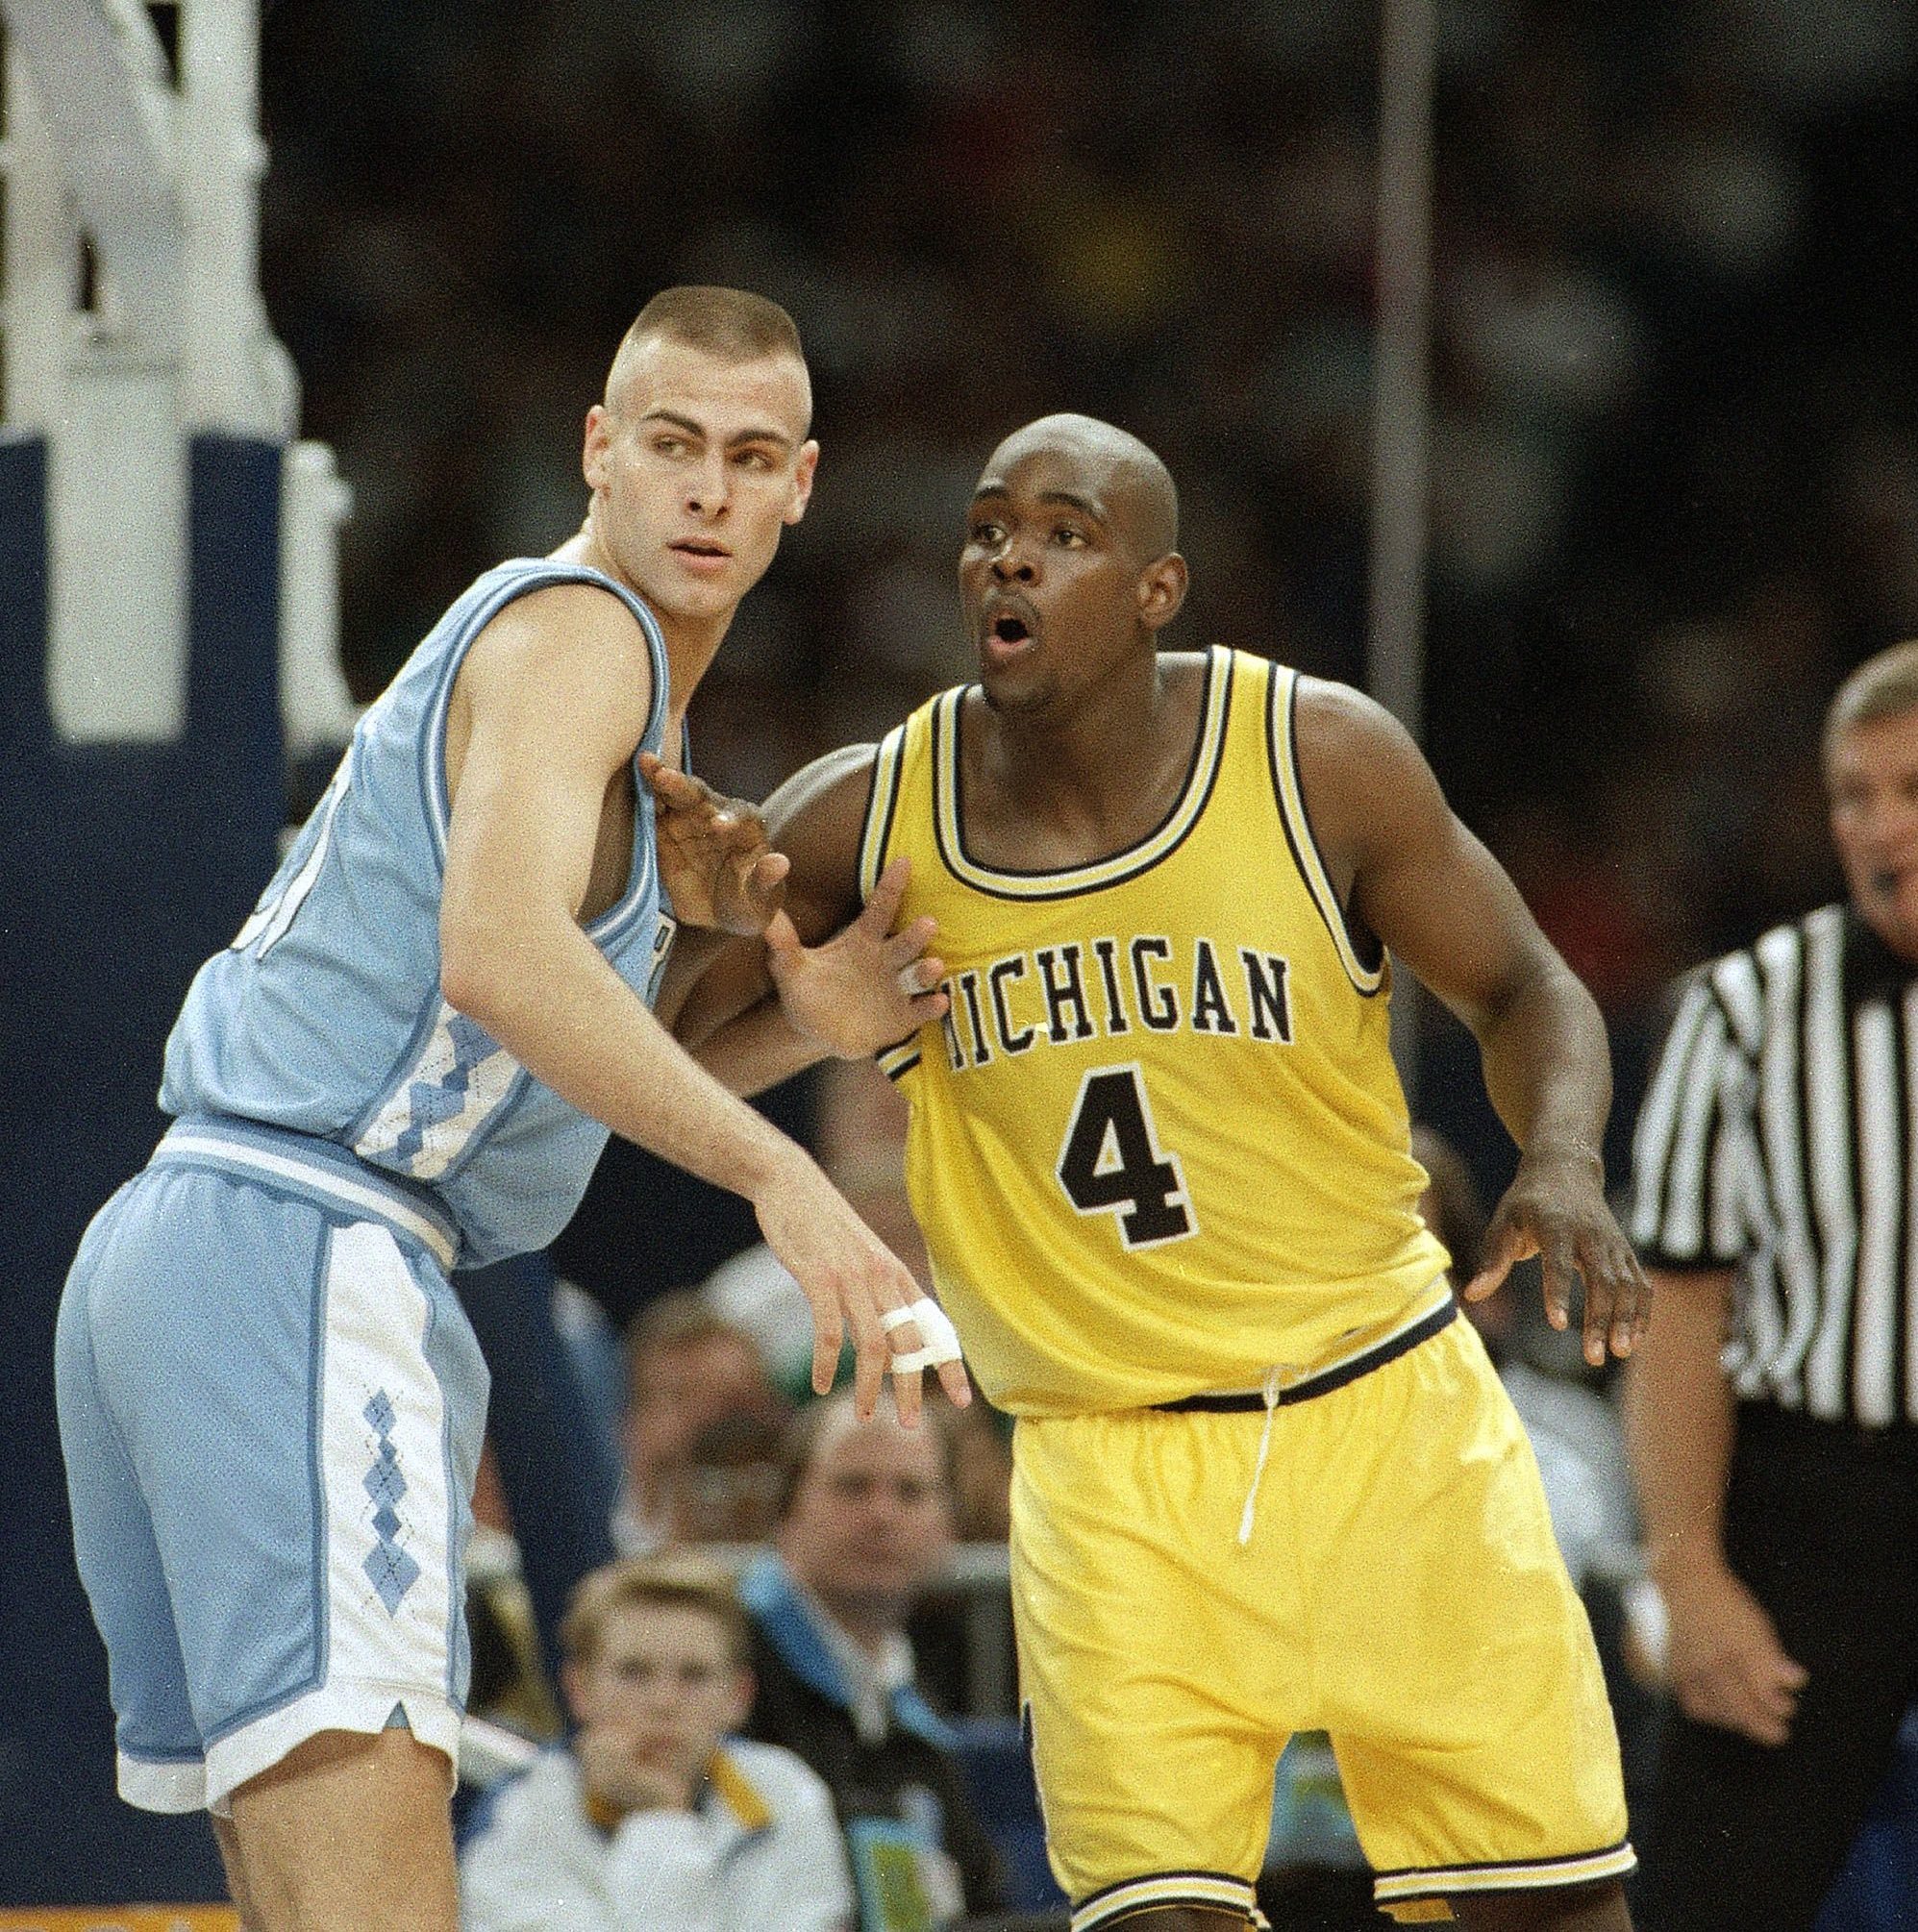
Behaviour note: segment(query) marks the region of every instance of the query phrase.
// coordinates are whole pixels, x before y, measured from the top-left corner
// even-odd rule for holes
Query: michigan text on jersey
[[[1143,933],[1125,939],[1104,936],[1008,954],[987,964],[954,975],[942,982],[951,1003],[942,1028],[950,1066],[956,1073],[989,1064],[996,1055],[1017,1056],[1037,1046],[1124,1036],[1138,1027],[1155,1033],[1184,1032],[1290,1045],[1293,1037],[1286,957],[1197,935],[1186,950],[1165,934]]]

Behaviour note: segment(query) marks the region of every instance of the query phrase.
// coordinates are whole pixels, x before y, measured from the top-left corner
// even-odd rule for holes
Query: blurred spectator
[[[750,1332],[716,1312],[696,1291],[679,1290],[660,1298],[639,1312],[628,1334],[630,1402],[626,1421],[626,1485],[613,1514],[613,1541],[624,1555],[642,1554],[673,1543],[754,1539],[770,1527],[776,1445],[788,1404],[770,1382],[760,1348]]]
[[[494,1796],[467,1841],[461,1866],[461,1927],[471,1932],[845,1932],[853,1910],[845,1860],[828,1791],[796,1756],[776,1746],[730,1739],[753,1699],[746,1622],[727,1574],[695,1559],[677,1556],[617,1563],[585,1578],[566,1618],[564,1691],[578,1728],[570,1747],[550,1752]]]
[[[906,1430],[884,1405],[871,1423],[859,1423],[847,1391],[801,1410],[787,1433],[775,1547],[747,1570],[739,1592],[755,1624],[754,1659],[759,1690],[746,1734],[785,1745],[804,1757],[831,1787],[851,1854],[862,1932],[902,1932],[1001,1907],[1004,1883],[996,1853],[965,1796],[951,1729],[917,1689],[907,1617],[945,1564],[952,1548],[952,1459],[944,1407],[930,1400],[921,1426]]]

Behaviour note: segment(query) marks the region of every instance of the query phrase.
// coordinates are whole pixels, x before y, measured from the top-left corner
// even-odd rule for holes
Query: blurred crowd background
[[[1181,482],[1195,592],[1172,642],[1222,641],[1363,681],[1379,11],[1362,0],[1257,0],[1186,8],[1060,0],[707,0],[642,10],[629,0],[278,2],[263,16],[266,301],[304,378],[306,432],[334,443],[359,504],[345,535],[346,659],[357,695],[374,695],[452,594],[498,555],[550,548],[580,517],[579,424],[620,330],[654,288],[677,279],[739,282],[785,303],[810,345],[825,455],[813,510],[743,616],[694,710],[696,755],[715,783],[758,796],[818,749],[878,731],[926,692],[967,675],[952,577],[963,497],[992,443],[1025,418],[1064,407],[1110,416],[1157,445]],[[1831,883],[1813,758],[1816,717],[1843,669],[1918,625],[1918,257],[1912,245],[1918,17],[1903,0],[1446,0],[1439,10],[1428,746],[1444,782],[1608,1010],[1627,1091],[1658,981]],[[1488,1183],[1495,1155],[1456,1123]]]

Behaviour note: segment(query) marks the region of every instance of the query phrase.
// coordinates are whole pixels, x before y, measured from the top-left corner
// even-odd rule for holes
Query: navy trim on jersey
[[[1271,777],[1278,812],[1296,869],[1336,949],[1340,939],[1312,886],[1310,874],[1287,812],[1276,729],[1276,669],[1274,685],[1265,707],[1265,731]],[[1310,828],[1303,779],[1298,760],[1296,717],[1298,678],[1295,674],[1286,692],[1286,750],[1296,783],[1306,836],[1312,839],[1314,854],[1330,886],[1331,880]],[[1345,946],[1367,972],[1378,972],[1384,962],[1384,949],[1379,945],[1379,960],[1368,965],[1363,958],[1344,907],[1339,907]],[[1361,998],[1373,999],[1386,983],[1383,975],[1370,987],[1358,984],[1347,971],[1346,978]]]
[[[1371,1350],[1320,1374],[1278,1390],[1273,1406],[1287,1406],[1321,1397],[1348,1384],[1404,1355],[1448,1326],[1461,1312],[1457,1299],[1450,1299],[1413,1325]],[[1200,1394],[1154,1405],[1155,1410],[1176,1413],[1221,1413],[1262,1412],[1267,1405],[1263,1391],[1243,1391],[1219,1394]]]
[[[875,883],[885,866],[905,769],[905,726],[899,726],[880,742],[868,772],[868,796],[861,813],[862,837],[858,869],[861,880],[869,873]],[[887,742],[894,744],[890,780],[882,808],[876,794],[880,768]]]
[[[1213,647],[1205,654],[1197,733],[1186,773],[1167,811],[1146,835],[1115,853],[1067,867],[1027,869],[985,866],[965,849],[960,780],[959,721],[965,698],[977,685],[959,687],[935,701],[932,722],[932,801],[935,845],[948,874],[959,883],[983,895],[1015,904],[1044,904],[1091,895],[1132,882],[1177,853],[1202,821],[1225,761],[1234,686],[1234,653]],[[1050,891],[1000,891],[972,874],[1016,880],[1062,878],[1119,861],[1152,844],[1188,807],[1208,741],[1214,754],[1188,825],[1179,838],[1132,868],[1093,882],[1065,886]],[[961,859],[968,871],[961,871],[946,844],[941,810],[943,720],[949,708],[952,715],[952,765],[953,815]],[[1214,675],[1223,659],[1225,682],[1215,737],[1208,729]]]

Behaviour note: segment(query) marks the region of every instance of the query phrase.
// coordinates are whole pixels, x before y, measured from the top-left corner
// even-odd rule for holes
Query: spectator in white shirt
[[[754,1698],[748,1627],[727,1573],[696,1556],[680,1554],[616,1562],[584,1580],[565,1620],[562,1687],[579,1729],[571,1748],[549,1752],[497,1796],[461,1858],[463,1932],[845,1932],[854,1916],[850,1879],[831,1798],[822,1781],[790,1751],[731,1738]]]

